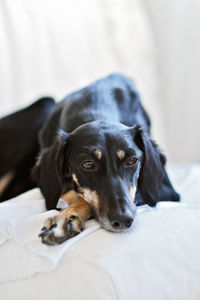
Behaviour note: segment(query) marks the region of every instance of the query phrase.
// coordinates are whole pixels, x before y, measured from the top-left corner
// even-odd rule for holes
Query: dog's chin
[[[104,217],[97,217],[98,220],[102,228],[106,229],[105,230],[118,233],[123,232],[127,232],[132,231],[134,226],[134,221],[132,224],[129,228],[125,229],[126,228],[122,229],[117,229],[113,228],[113,227],[110,223],[108,219]]]

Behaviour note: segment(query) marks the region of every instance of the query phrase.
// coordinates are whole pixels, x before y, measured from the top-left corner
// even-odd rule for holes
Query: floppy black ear
[[[160,188],[164,177],[164,171],[165,157],[160,151],[158,147],[150,138],[147,133],[145,133],[139,125],[134,127],[135,135],[134,139],[136,143],[143,153],[143,159],[139,177],[138,182],[139,190],[144,202],[150,206],[155,206],[159,199]]]
[[[46,201],[46,206],[48,210],[55,209],[60,196],[62,192],[63,183],[63,179],[65,175],[66,169],[66,150],[67,142],[69,135],[61,129],[58,133],[58,135],[52,145],[48,148],[43,150],[39,156],[37,161],[33,169],[32,174],[33,180],[35,180],[40,188],[43,195]]]

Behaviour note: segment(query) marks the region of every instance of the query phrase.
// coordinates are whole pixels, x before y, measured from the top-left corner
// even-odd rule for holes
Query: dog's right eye
[[[127,166],[131,166],[135,164],[137,164],[135,163],[139,160],[135,157],[132,157],[128,159],[126,163]]]
[[[81,165],[84,169],[88,169],[92,170],[96,168],[94,167],[96,167],[94,162],[92,161],[86,161],[81,164]]]

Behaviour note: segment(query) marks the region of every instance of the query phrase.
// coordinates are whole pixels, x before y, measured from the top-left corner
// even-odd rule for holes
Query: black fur
[[[0,177],[1,177],[11,170],[14,171],[15,175],[12,181],[4,192],[0,198],[0,202],[16,196],[36,186],[36,184],[31,180],[30,176],[31,170],[35,162],[35,159],[39,152],[38,133],[53,108],[55,104],[54,99],[45,97],[39,100],[28,107],[3,118],[0,121],[0,138],[1,142],[0,153]]]
[[[158,201],[179,201],[179,196],[174,190],[165,171],[165,157],[160,151],[158,147],[150,138],[150,120],[141,103],[139,95],[131,79],[121,74],[112,74],[107,77],[99,80],[85,88],[71,94],[62,101],[58,103],[40,132],[39,137],[41,149],[40,158],[33,171],[33,176],[40,188],[46,200],[47,209],[56,208],[60,194],[72,188],[81,194],[81,188],[96,192],[100,200],[98,215],[103,215],[109,216],[113,215],[118,211],[126,211],[130,201],[129,189],[133,184],[138,186],[135,202],[138,205],[146,203],[151,206],[155,206]],[[95,170],[84,170],[81,164],[85,161],[95,161]],[[127,167],[127,159],[132,156],[137,157],[139,161],[133,166]],[[122,160],[118,159],[116,152],[120,149],[125,150],[127,156]],[[94,149],[102,149],[102,159],[98,160],[94,155]],[[77,175],[80,186],[71,178],[73,173]]]
[[[107,77],[99,80],[84,88],[67,96],[64,100],[57,104],[50,98],[42,98],[27,108],[0,120],[0,136],[1,140],[0,159],[0,178],[11,170],[15,172],[15,177],[1,196],[0,201],[6,200],[34,187],[36,182],[45,197],[47,209],[55,209],[60,195],[68,190],[73,189],[88,201],[92,201],[91,195],[98,198],[98,208],[92,202],[94,213],[105,228],[115,227],[122,222],[128,228],[132,222],[135,212],[135,205],[147,204],[154,207],[158,201],[179,201],[179,196],[174,190],[165,171],[166,158],[157,145],[150,139],[150,120],[141,103],[139,95],[131,79],[121,74],[112,74]],[[135,204],[131,204],[131,188],[137,186],[137,191],[134,200]],[[82,166],[87,160],[94,164],[94,169],[86,169]],[[120,158],[117,153],[120,149],[125,151],[125,157]],[[95,154],[97,148],[102,154],[99,159]],[[134,165],[129,165],[130,158],[136,159]],[[29,174],[33,166],[32,175],[34,182],[30,179]],[[104,226],[104,222],[109,222],[110,225]],[[88,196],[87,191],[94,193]]]

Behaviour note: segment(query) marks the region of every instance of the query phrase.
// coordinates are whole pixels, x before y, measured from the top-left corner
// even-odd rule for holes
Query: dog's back
[[[83,124],[98,120],[117,122],[123,123],[124,125],[131,126],[135,124],[139,124],[150,134],[150,120],[141,103],[139,95],[132,80],[128,77],[119,73],[114,73],[104,78],[100,79],[86,87],[70,94],[63,101],[58,104],[45,124],[40,134],[40,140],[41,148],[46,148],[51,145],[59,127],[69,133]]]

